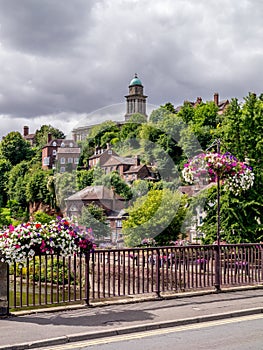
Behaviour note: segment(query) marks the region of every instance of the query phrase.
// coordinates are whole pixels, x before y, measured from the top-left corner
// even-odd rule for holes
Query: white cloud
[[[261,0],[199,0],[158,0],[150,2],[145,0],[105,0],[97,1],[75,0],[66,2],[62,0],[45,0],[38,2],[34,0],[0,0],[0,107],[1,135],[14,129],[19,124],[37,125],[41,122],[61,123],[62,131],[64,127],[63,119],[66,115],[73,123],[101,107],[124,102],[130,80],[136,71],[144,85],[149,102],[159,105],[169,101],[177,105],[187,99],[192,100],[201,95],[204,100],[212,99],[213,93],[217,90],[222,98],[237,97],[241,99],[251,91],[261,93],[262,60],[263,52],[262,46],[263,34],[262,24],[263,4]]]

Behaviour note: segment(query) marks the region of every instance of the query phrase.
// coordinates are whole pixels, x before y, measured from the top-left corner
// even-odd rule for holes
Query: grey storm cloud
[[[143,82],[149,103],[159,105],[169,101],[177,105],[200,96],[205,100],[211,100],[215,91],[219,93],[221,98],[243,98],[250,91],[261,93],[262,62],[263,54],[262,44],[263,38],[262,18],[263,14],[263,2],[259,0],[183,0],[103,0],[99,1],[75,0],[68,1],[60,0],[0,0],[0,107],[1,135],[27,123],[33,128],[45,123],[61,126],[66,121],[71,125],[78,124],[84,118],[94,120],[92,112],[103,107],[124,102],[132,76],[136,71]]]

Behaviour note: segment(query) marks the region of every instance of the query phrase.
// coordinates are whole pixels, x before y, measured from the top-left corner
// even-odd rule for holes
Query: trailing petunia
[[[88,252],[95,247],[94,243],[94,239],[91,228],[86,229],[75,224],[67,219],[57,218],[56,220],[52,220],[49,224],[44,224],[32,222],[23,223],[15,227],[11,226],[5,231],[0,233],[0,250],[2,253],[2,261],[9,263],[16,262],[22,264],[26,261],[27,258],[32,259],[33,255],[46,254],[56,254],[58,253],[63,256],[66,256]]]
[[[223,154],[217,153],[202,153],[192,158],[189,162],[185,164],[182,173],[183,177],[186,182],[193,183],[198,180],[202,179],[203,183],[215,182],[219,178],[224,186],[225,189],[231,191],[236,195],[240,195],[242,191],[246,190],[253,186],[254,178],[254,174],[251,167],[249,167],[246,163],[239,161],[231,154],[228,152]]]

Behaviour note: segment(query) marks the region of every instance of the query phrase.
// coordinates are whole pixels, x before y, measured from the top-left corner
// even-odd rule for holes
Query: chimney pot
[[[217,107],[219,104],[219,94],[218,93],[214,93],[214,102]]]
[[[24,126],[23,131],[23,135],[26,136],[29,134],[29,127],[28,126]]]

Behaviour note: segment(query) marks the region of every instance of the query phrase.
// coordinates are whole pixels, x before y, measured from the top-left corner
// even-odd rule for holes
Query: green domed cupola
[[[136,73],[135,74],[135,75],[133,79],[131,81],[129,86],[140,85],[142,86],[142,82],[141,81],[138,77]]]
[[[146,107],[146,102],[147,96],[144,95],[143,90],[143,86],[141,81],[138,77],[136,73],[135,74],[134,78],[130,81],[129,90],[129,95],[125,96],[126,98],[126,108],[125,121],[127,122],[133,114],[139,113],[140,114],[144,115],[146,120],[147,120]]]

